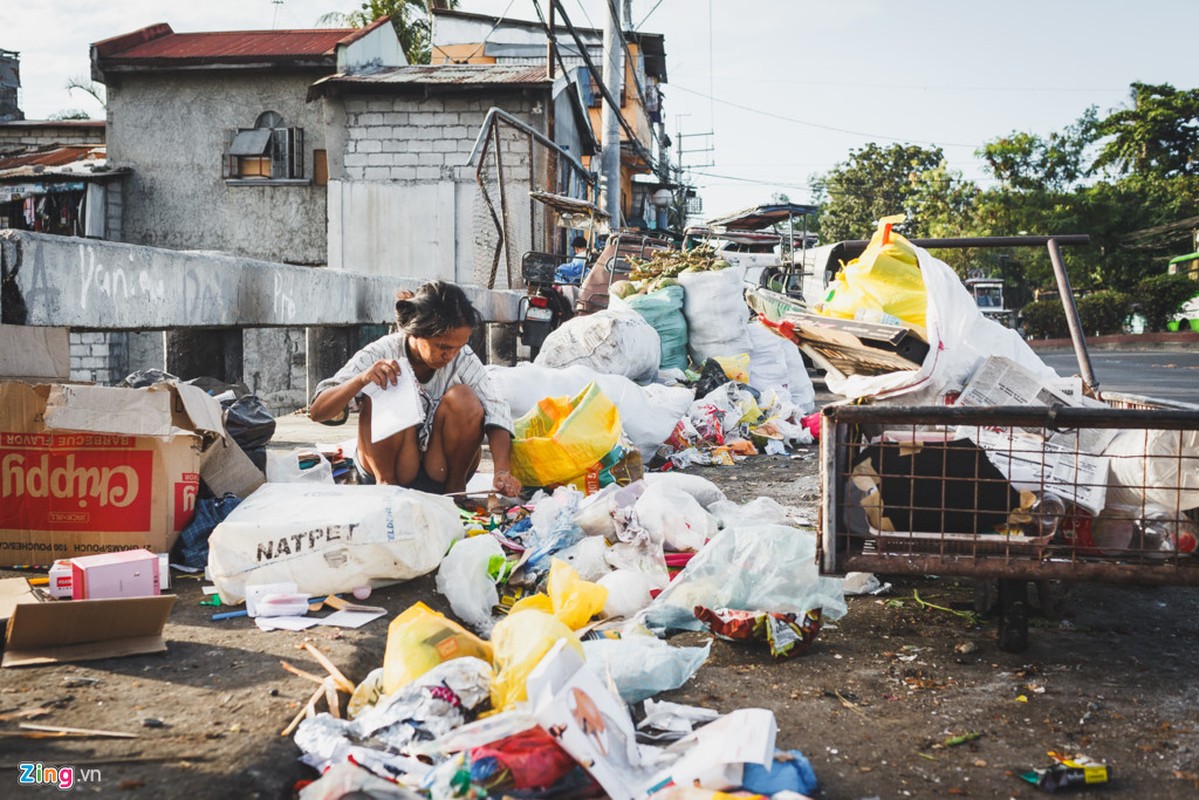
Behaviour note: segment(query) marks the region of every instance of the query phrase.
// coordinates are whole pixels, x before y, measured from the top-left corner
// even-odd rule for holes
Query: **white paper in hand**
[[[421,399],[415,376],[407,360],[399,360],[400,368],[396,384],[383,389],[373,382],[364,387],[363,392],[371,397],[371,441],[377,442],[424,421],[424,405]]]

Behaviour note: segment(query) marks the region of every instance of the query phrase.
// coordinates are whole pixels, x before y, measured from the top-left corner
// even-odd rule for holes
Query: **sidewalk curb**
[[[1117,335],[1088,337],[1085,339],[1088,350],[1199,350],[1199,332],[1160,332],[1134,335]],[[1060,339],[1030,339],[1026,341],[1034,351],[1042,351],[1073,350],[1073,341],[1067,337]]]

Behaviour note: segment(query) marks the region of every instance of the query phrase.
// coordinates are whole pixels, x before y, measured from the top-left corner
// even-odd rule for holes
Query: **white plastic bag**
[[[797,347],[791,343],[784,341],[783,353],[788,373],[788,380],[787,387],[790,393],[792,403],[805,414],[809,414],[815,410],[815,390],[802,355]]]
[[[861,375],[845,376],[835,369],[827,369],[825,379],[829,390],[850,399],[869,397],[888,399],[902,396],[903,405],[941,405],[947,389],[962,389],[987,356],[1001,356],[1011,359],[1045,380],[1057,380],[1057,373],[1043,362],[1016,331],[984,316],[957,274],[950,267],[921,248],[913,245],[924,281],[927,297],[926,320],[929,352],[920,368],[912,371],[900,371],[871,376]]]
[[[744,287],[745,267],[732,266],[719,270],[681,273],[677,278],[685,290],[683,309],[688,328],[689,348],[693,362],[699,366],[710,357],[746,354],[753,349],[748,330],[749,309],[744,299]]]
[[[620,415],[623,431],[641,452],[644,461],[648,463],[658,448],[670,435],[678,421],[686,414],[694,395],[693,390],[681,386],[671,387],[655,384],[641,386],[621,375],[602,374],[589,367],[578,364],[563,368],[545,367],[525,362],[513,367],[489,365],[487,370],[500,395],[508,402],[513,419],[523,416],[543,397],[575,396],[591,382],[597,383],[601,391],[615,404]]]
[[[599,676],[614,683],[622,699],[628,703],[636,703],[660,693],[680,687],[695,674],[707,659],[711,646],[710,639],[703,647],[675,647],[655,636],[628,636],[618,639],[599,639],[582,642],[587,665]]]
[[[662,541],[666,549],[681,552],[696,551],[702,548],[709,535],[716,532],[715,519],[688,493],[659,483],[647,487],[633,506],[637,522],[648,531],[653,539]]]
[[[747,326],[751,344],[749,371],[749,385],[760,391],[788,387],[789,373],[784,348],[795,346],[769,330],[756,319]]]
[[[492,556],[503,557],[503,550],[499,542],[491,535],[483,534],[458,541],[451,548],[439,566],[436,579],[436,590],[446,596],[455,615],[481,636],[488,636],[494,624],[492,608],[500,602],[495,580],[489,575],[488,568]]]
[[[645,611],[625,626],[632,631],[641,621],[652,630],[705,630],[704,625],[694,615],[695,606],[801,614],[819,607],[825,620],[837,620],[847,612],[840,578],[821,577],[816,560],[816,535],[812,532],[779,525],[748,523],[735,525],[718,534],[696,554]]]
[[[210,537],[208,569],[223,601],[241,603],[246,584],[292,581],[309,596],[351,591],[377,580],[407,580],[435,570],[449,547],[463,532],[456,505],[448,498],[393,486],[314,485],[299,483],[267,483],[244,500],[217,526]]]
[[[266,478],[268,482],[293,483],[297,482],[317,484],[334,484],[331,462],[318,452],[319,464],[303,470],[299,462],[301,454],[308,455],[314,454],[313,450],[300,448],[286,452],[266,450]]]
[[[632,569],[620,569],[608,573],[598,580],[598,584],[609,590],[604,609],[604,615],[608,617],[619,617],[630,618],[649,605],[652,600],[651,591],[656,587],[654,581],[645,573]]]
[[[1110,475],[1108,498],[1109,503],[1139,506],[1146,502],[1182,511],[1199,508],[1199,430],[1126,430],[1120,432],[1104,450],[1103,455],[1109,457]]]
[[[652,380],[657,373],[660,357],[660,341],[657,331],[639,314],[617,298],[611,298],[608,309],[585,315],[571,318],[547,336],[535,360],[536,365],[551,367],[566,367],[579,364],[589,367],[601,373],[621,375],[641,384]]]
[[[664,472],[646,473],[643,479],[646,486],[656,486],[660,485],[683,491],[690,495],[706,510],[711,510],[712,504],[727,500],[725,493],[711,481],[698,475],[672,471]]]

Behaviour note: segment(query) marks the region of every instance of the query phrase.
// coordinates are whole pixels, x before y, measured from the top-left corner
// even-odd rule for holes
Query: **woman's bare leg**
[[[470,386],[459,384],[448,389],[437,406],[427,449],[424,456],[424,469],[429,478],[444,483],[446,493],[464,491],[466,483],[476,470],[481,458],[481,449],[484,435],[483,424],[485,413],[481,402]]]
[[[371,442],[371,399],[367,397],[359,415],[358,432],[358,456],[366,470],[374,477],[377,483],[407,486],[415,480],[420,466],[420,455],[416,426],[408,428],[378,442]]]

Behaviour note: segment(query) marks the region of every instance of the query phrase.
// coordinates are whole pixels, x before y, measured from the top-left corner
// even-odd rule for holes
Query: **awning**
[[[267,128],[247,130],[240,131],[235,135],[230,148],[230,156],[260,156],[265,154],[271,138],[272,130]]]

